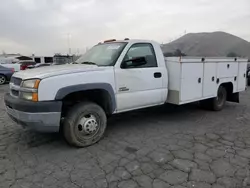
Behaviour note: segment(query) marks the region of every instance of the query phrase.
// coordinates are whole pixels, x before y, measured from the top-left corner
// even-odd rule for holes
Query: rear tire
[[[209,110],[218,111],[222,110],[225,105],[227,97],[227,92],[225,87],[221,86],[219,86],[217,93],[217,97],[201,101],[200,102],[200,106],[205,109]]]
[[[94,103],[90,102],[82,102],[72,107],[67,115],[64,120],[63,129],[64,136],[67,142],[72,145],[75,146],[80,147],[84,147],[92,145],[99,141],[103,136],[105,132],[107,123],[107,120],[106,115],[103,109],[98,105]]]
[[[212,99],[212,110],[217,111],[218,111],[222,110],[225,105],[227,97],[227,91],[225,87],[221,86],[219,86],[217,94],[217,97]]]
[[[0,85],[2,85],[6,83],[6,81],[7,81],[5,76],[4,75],[0,75]]]

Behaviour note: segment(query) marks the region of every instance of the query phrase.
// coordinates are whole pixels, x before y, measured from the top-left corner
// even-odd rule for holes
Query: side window
[[[139,66],[135,67],[129,67],[132,68],[140,68],[153,67],[157,67],[157,62],[154,50],[152,45],[148,43],[140,43],[132,45],[125,56],[123,61],[125,61],[136,58],[140,57],[144,57],[146,61],[146,64],[144,65]],[[131,63],[132,65],[132,62],[127,62],[128,64]]]

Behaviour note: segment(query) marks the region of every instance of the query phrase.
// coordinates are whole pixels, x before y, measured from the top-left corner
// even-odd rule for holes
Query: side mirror
[[[121,67],[122,68],[136,67],[139,66],[144,65],[146,64],[146,60],[145,57],[135,57],[135,58],[123,61]]]

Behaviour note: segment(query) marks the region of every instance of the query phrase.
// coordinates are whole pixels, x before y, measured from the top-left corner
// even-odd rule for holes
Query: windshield
[[[128,43],[122,42],[117,42],[113,43],[106,43],[97,45],[93,47],[89,50],[74,63],[85,64],[95,64],[98,66],[113,66],[120,55],[120,54],[126,45]]]

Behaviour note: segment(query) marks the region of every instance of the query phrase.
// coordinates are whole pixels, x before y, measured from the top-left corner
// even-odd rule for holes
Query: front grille
[[[19,91],[15,90],[12,89],[11,92],[12,95],[18,97],[19,95]]]
[[[19,96],[19,89],[18,89],[21,85],[22,79],[20,78],[12,77],[10,81],[10,93],[12,96],[17,97]]]
[[[12,83],[17,86],[20,86],[22,81],[22,79],[20,78],[12,77],[10,81]]]

